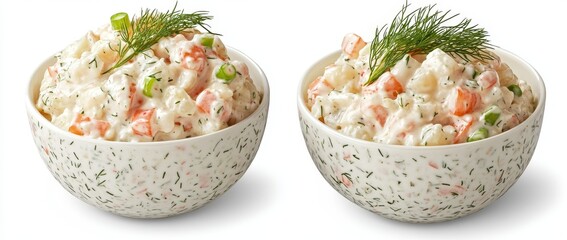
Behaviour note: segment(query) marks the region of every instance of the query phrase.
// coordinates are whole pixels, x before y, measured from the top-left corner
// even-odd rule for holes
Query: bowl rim
[[[43,61],[40,64],[32,73],[28,79],[28,83],[25,90],[26,94],[25,106],[27,113],[37,119],[42,126],[48,127],[50,131],[54,131],[55,133],[77,141],[101,145],[108,144],[106,145],[133,146],[143,146],[147,147],[160,146],[174,144],[184,144],[195,141],[205,140],[213,136],[222,135],[226,132],[236,127],[240,126],[247,125],[264,112],[263,109],[269,110],[270,90],[268,79],[262,68],[251,58],[239,50],[230,46],[226,46],[229,58],[234,59],[233,54],[241,56],[237,57],[248,61],[247,65],[249,69],[255,68],[260,78],[251,80],[261,82],[262,99],[256,110],[246,118],[235,124],[214,132],[202,135],[187,138],[171,140],[146,142],[120,141],[113,141],[102,139],[98,139],[75,135],[56,126],[45,118],[36,107],[33,98],[33,86],[37,80],[41,86],[42,76],[46,69],[39,69],[53,60],[53,55]],[[33,79],[38,75],[38,80]]]
[[[528,118],[518,125],[509,130],[479,141],[445,145],[428,146],[399,145],[382,143],[364,140],[343,134],[318,120],[311,114],[306,105],[306,94],[302,91],[307,85],[308,78],[311,72],[318,70],[316,67],[324,62],[331,60],[335,61],[340,56],[341,50],[336,50],[318,59],[305,71],[297,89],[297,98],[298,114],[302,117],[313,123],[315,127],[337,138],[346,140],[356,144],[371,148],[379,147],[384,148],[392,148],[398,150],[444,150],[458,148],[470,148],[477,145],[500,139],[506,140],[511,133],[520,131],[539,114],[540,111],[543,116],[545,106],[546,96],[546,89],[543,79],[537,70],[530,64],[522,58],[508,50],[498,47],[494,47],[493,51],[499,56],[502,54],[507,55],[506,57],[513,59],[525,67],[527,72],[536,77],[534,81],[538,86],[539,91],[534,91],[537,102],[536,108]],[[533,91],[534,84],[529,84]]]

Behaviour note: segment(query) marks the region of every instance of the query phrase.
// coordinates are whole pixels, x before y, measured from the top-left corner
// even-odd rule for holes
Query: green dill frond
[[[381,75],[392,67],[407,54],[426,54],[438,48],[453,56],[457,56],[467,61],[474,59],[481,60],[494,59],[487,50],[493,48],[488,39],[488,33],[477,25],[471,25],[471,20],[465,18],[455,25],[445,25],[449,20],[454,20],[459,14],[450,15],[450,11],[442,12],[434,9],[435,5],[431,5],[408,12],[409,4],[406,3],[397,14],[389,26],[385,25],[376,29],[375,36],[371,43],[370,49],[369,64],[371,72],[366,85],[370,84],[377,80]]]
[[[184,13],[183,10],[177,10],[177,2],[173,9],[164,13],[154,10],[147,9],[141,11],[139,17],[133,16],[131,22],[131,26],[127,26],[126,24],[122,24],[118,31],[122,40],[118,45],[117,49],[112,49],[118,53],[119,58],[115,64],[103,73],[107,73],[123,65],[135,56],[150,48],[154,44],[158,42],[161,38],[180,33],[185,30],[199,26],[208,32],[211,33],[208,29],[209,25],[205,22],[214,18],[209,15],[207,11],[198,11],[191,13]]]

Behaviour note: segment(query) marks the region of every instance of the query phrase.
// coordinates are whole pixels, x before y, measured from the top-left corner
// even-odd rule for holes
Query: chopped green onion
[[[230,83],[236,76],[237,72],[235,66],[229,63],[224,63],[224,64],[220,66],[216,74],[216,77],[220,79],[224,80],[225,83]]]
[[[489,134],[488,129],[487,129],[483,127],[478,129],[475,132],[467,138],[467,142],[471,142],[481,140],[487,138],[488,138]]]
[[[207,35],[203,36],[200,40],[201,45],[206,46],[204,47],[212,48],[214,40],[214,37],[211,35]]]
[[[152,93],[152,89],[154,84],[157,79],[156,78],[152,76],[147,76],[144,81],[143,94],[148,97],[153,97]]]
[[[493,125],[494,125],[500,116],[501,112],[501,110],[498,106],[494,105],[492,105],[485,111],[484,112],[482,117],[487,124],[492,126]]]
[[[127,13],[123,12],[119,12],[111,16],[111,24],[113,29],[117,31],[129,31],[129,30],[131,27],[131,25],[129,17]]]
[[[521,97],[522,96],[522,92],[521,88],[517,85],[514,84],[509,86],[508,85],[508,89],[513,92],[515,96]]]

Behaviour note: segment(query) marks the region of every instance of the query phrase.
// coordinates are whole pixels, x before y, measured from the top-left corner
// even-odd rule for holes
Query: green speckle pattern
[[[475,212],[485,207],[503,195],[516,181],[526,168],[534,152],[540,132],[543,115],[543,110],[522,124],[506,133],[504,137],[496,137],[470,144],[455,145],[448,148],[431,148],[423,147],[411,148],[360,142],[339,134],[312,118],[306,118],[299,114],[301,127],[306,144],[312,159],[319,171],[330,185],[346,198],[364,208],[388,218],[406,222],[437,222],[455,219]]]
[[[149,145],[145,144],[127,144],[103,141],[89,142],[80,137],[53,131],[53,127],[44,127],[39,120],[29,115],[30,126],[41,157],[57,181],[72,194],[82,200],[101,209],[123,216],[139,218],[161,218],[188,212],[200,207],[221,195],[240,179],[253,160],[260,144],[266,124],[268,106],[264,105],[263,109],[258,109],[259,114],[254,114],[242,122],[224,130],[221,135],[214,133],[194,139],[187,139],[164,144]]]

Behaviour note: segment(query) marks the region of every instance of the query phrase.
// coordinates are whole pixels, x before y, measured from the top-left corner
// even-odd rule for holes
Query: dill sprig
[[[114,65],[103,73],[107,73],[123,65],[137,55],[147,50],[154,44],[158,42],[161,38],[177,34],[185,30],[199,26],[208,32],[211,33],[208,29],[209,25],[204,22],[214,17],[208,15],[208,11],[198,11],[191,13],[184,13],[183,10],[177,10],[177,2],[173,9],[164,13],[149,9],[141,10],[139,17],[133,16],[131,22],[131,27],[126,23],[120,23],[118,31],[122,41],[118,44],[117,49],[112,49],[118,53],[119,58]]]
[[[445,26],[444,24],[458,16],[460,14],[449,15],[450,11],[444,12],[433,9],[435,5],[420,8],[408,13],[409,4],[405,3],[389,26],[385,25],[376,29],[375,36],[371,43],[370,49],[369,64],[371,73],[366,84],[370,84],[377,80],[381,75],[392,67],[407,54],[426,54],[438,48],[454,57],[457,56],[467,61],[472,59],[483,60],[494,59],[487,50],[493,48],[488,39],[488,33],[477,25],[471,25],[471,20],[465,18],[455,25]]]

